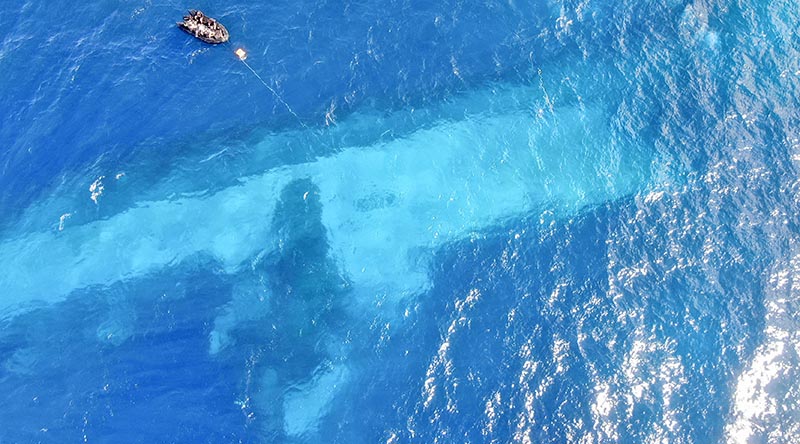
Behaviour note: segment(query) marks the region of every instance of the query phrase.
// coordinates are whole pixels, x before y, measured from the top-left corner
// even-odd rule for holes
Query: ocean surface
[[[576,0],[368,0],[214,1],[150,0],[77,2],[0,0],[0,443],[798,443],[800,437],[800,4],[794,1]],[[232,41],[220,46],[205,45],[174,26],[188,8],[199,8],[228,27]]]

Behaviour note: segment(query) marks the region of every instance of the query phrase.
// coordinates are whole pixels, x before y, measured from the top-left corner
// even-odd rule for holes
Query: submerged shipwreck
[[[207,16],[201,11],[197,10],[190,10],[188,14],[184,16],[182,22],[177,22],[178,27],[197,38],[209,44],[219,44],[229,41],[229,32],[224,26],[215,19]]]

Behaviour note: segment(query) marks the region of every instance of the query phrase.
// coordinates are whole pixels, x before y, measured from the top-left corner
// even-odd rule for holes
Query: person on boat
[[[189,10],[189,14],[184,17],[184,22],[178,22],[178,26],[187,33],[208,43],[214,44],[223,43],[229,40],[229,35],[227,29],[220,23],[214,19],[197,10]]]

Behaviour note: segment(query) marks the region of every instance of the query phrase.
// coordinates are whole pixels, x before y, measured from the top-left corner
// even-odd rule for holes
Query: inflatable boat
[[[229,41],[229,32],[224,26],[215,19],[207,16],[202,12],[197,10],[190,10],[188,14],[184,16],[183,21],[177,23],[178,27],[197,38],[209,44],[219,44]]]

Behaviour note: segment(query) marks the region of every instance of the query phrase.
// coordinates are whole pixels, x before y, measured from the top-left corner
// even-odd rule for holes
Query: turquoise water
[[[797,5],[788,4],[657,2],[607,5],[596,2],[295,2],[192,5],[223,21],[233,35],[231,45],[206,46],[173,27],[185,5],[148,1],[83,5],[1,3],[0,33],[0,206],[0,442],[792,442],[798,435],[797,235]],[[232,54],[240,46],[248,51],[247,66]]]

